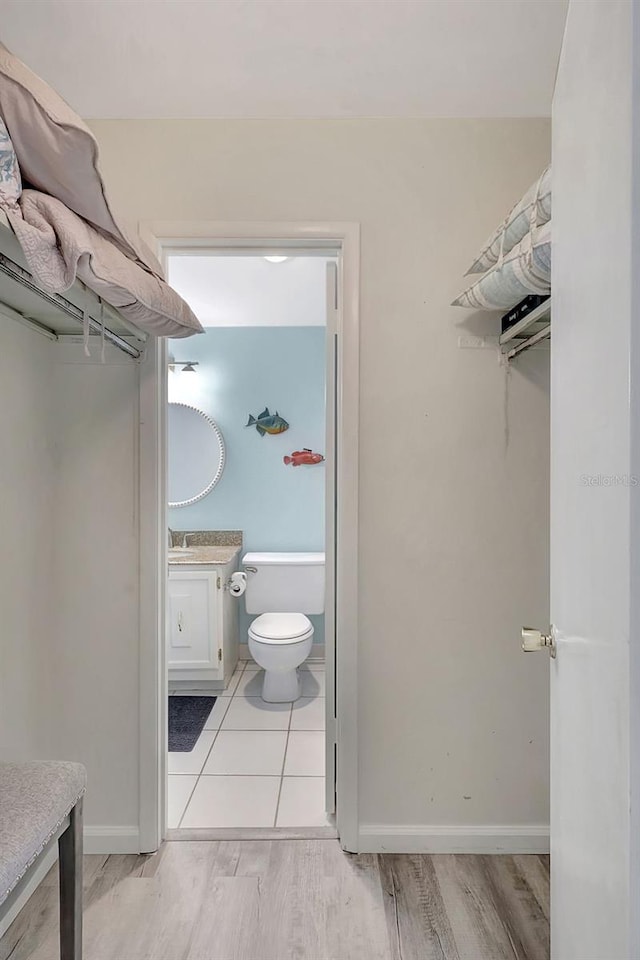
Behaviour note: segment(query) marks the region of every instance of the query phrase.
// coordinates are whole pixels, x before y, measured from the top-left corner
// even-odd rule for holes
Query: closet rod
[[[37,285],[31,274],[0,252],[0,271],[25,287],[82,325],[84,321],[84,313],[80,308],[59,294],[46,292]],[[142,352],[105,326],[104,331],[104,339],[136,360],[141,358]],[[88,319],[89,328],[97,333],[102,334],[102,323],[89,314]]]
[[[516,356],[550,336],[551,332],[551,325],[549,324],[542,329],[507,352],[505,353],[508,360],[512,359]]]

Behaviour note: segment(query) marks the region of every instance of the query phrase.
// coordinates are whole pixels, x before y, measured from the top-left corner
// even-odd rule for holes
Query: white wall
[[[43,638],[47,637],[52,594],[51,573],[52,567],[53,493],[51,481],[53,456],[50,410],[51,394],[51,357],[53,343],[0,312],[0,388],[2,392],[0,407],[0,513],[2,534],[0,584],[0,758],[8,760],[37,759],[46,755],[41,706],[48,694],[49,678],[43,658]]]
[[[458,350],[459,333],[497,332],[495,322],[448,306],[476,249],[549,160],[549,122],[542,120],[459,120],[451,121],[105,121],[92,124],[101,144],[103,166],[115,200],[140,220],[350,220],[362,223],[361,323],[360,660],[360,814],[372,840],[403,827],[495,825],[519,828],[548,821],[548,667],[542,658],[524,658],[518,645],[522,623],[548,623],[548,353],[525,354],[507,373],[492,350]],[[118,730],[129,724],[128,755],[118,759],[131,772],[136,755],[135,694],[127,677],[119,696]],[[134,790],[126,777],[121,805],[130,811]],[[101,783],[116,775],[115,758],[103,767]]]
[[[87,765],[89,785],[85,804],[90,846],[137,849],[138,799],[138,662],[137,445],[138,367],[112,348],[106,350],[107,364],[100,364],[98,346],[92,346],[93,359],[86,360],[81,345],[52,342],[0,313],[0,410],[2,565],[0,580],[0,759],[77,759]]]
[[[91,360],[85,357],[80,343],[55,346],[51,403],[54,425],[53,526],[54,562],[52,573],[54,601],[51,613],[48,670],[51,700],[47,722],[50,755],[83,761],[88,769],[85,821],[94,833],[106,826],[125,837],[136,832],[138,820],[138,551],[138,365],[112,347],[106,351],[107,363],[101,364],[99,346],[93,346]]]

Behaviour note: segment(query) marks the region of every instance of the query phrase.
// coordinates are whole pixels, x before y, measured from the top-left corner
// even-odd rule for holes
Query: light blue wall
[[[324,465],[295,467],[283,465],[283,456],[304,447],[325,454],[325,331],[324,327],[232,327],[208,328],[206,334],[183,341],[171,341],[170,352],[178,359],[198,360],[197,373],[169,373],[169,399],[195,405],[216,419],[225,439],[227,459],[222,479],[206,498],[188,507],[169,509],[169,525],[175,529],[242,529],[245,551],[316,551],[324,549]],[[245,427],[250,413],[257,416],[267,406],[287,419],[291,427],[281,435],[261,437],[254,427]],[[314,618],[317,642],[323,639],[321,618]],[[248,620],[241,618],[243,633]]]

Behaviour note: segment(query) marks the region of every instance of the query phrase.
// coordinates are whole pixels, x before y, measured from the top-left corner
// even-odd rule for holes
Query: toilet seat
[[[264,613],[256,618],[250,625],[249,630],[250,635],[258,642],[268,644],[283,644],[299,642],[306,639],[313,631],[313,626],[308,618],[302,613]]]
[[[248,641],[249,651],[253,659],[264,671],[262,697],[266,702],[283,703],[296,701],[301,696],[301,686],[298,669],[311,652],[315,628],[305,614],[269,612],[258,616],[250,625],[248,631]]]

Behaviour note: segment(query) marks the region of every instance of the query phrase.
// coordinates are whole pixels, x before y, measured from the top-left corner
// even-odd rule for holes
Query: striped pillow
[[[509,309],[518,303],[526,296],[532,294],[544,295],[549,293],[551,288],[551,221],[540,227],[536,227],[519,242],[502,261],[477,280],[454,301],[452,305],[484,310]]]
[[[532,227],[540,226],[551,219],[551,167],[548,167],[541,176],[529,189],[524,196],[513,208],[500,226],[485,243],[481,252],[466,274],[483,273],[497,263],[501,254],[505,256],[522,240]]]

